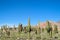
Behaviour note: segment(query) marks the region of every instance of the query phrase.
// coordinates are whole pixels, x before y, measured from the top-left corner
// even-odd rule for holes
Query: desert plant
[[[30,36],[31,28],[30,22],[30,18],[28,18],[28,26],[27,26],[28,38],[30,40]]]
[[[44,28],[42,28],[42,32],[44,32]]]
[[[54,25],[54,33],[58,33],[58,30],[57,25]]]
[[[6,33],[8,37],[9,35],[10,37],[10,31],[8,29]]]
[[[13,27],[15,28],[12,29],[16,30],[15,24]]]
[[[24,33],[28,32],[26,31],[26,27],[24,27]]]
[[[28,23],[27,30],[30,34],[31,30],[30,19],[31,18],[28,18]]]
[[[41,32],[40,21],[38,21],[38,25],[37,32],[39,35]]]
[[[19,24],[18,27],[18,31],[19,33],[22,32],[23,29],[22,24]]]
[[[47,22],[47,28],[46,26],[47,31],[49,34],[49,36],[50,34],[52,38],[52,27],[50,22],[48,20]]]

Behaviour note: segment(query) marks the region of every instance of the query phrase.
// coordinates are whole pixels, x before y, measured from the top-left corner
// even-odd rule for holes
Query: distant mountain
[[[60,21],[58,22],[49,21],[54,29],[54,25],[57,25],[59,29],[60,27]],[[45,28],[46,26],[46,22],[41,22],[40,25],[40,27]],[[38,25],[37,24],[37,26],[38,26]]]
[[[60,23],[60,21],[56,22],[59,23]]]

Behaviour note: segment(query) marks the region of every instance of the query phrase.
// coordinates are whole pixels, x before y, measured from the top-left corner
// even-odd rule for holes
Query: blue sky
[[[9,24],[14,25],[12,24],[18,25],[19,23],[23,23],[21,24],[26,25],[28,21],[28,17],[30,17],[31,23],[33,25],[37,24],[39,19],[42,23],[43,22],[47,20],[58,21],[60,20],[60,1],[58,0],[0,0],[0,25],[3,24]]]

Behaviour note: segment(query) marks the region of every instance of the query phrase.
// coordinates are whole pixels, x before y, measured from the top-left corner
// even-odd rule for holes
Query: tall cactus
[[[30,22],[30,18],[28,18],[28,27],[27,25],[28,33],[28,37],[29,35],[28,39],[30,40],[30,36],[31,28]]]
[[[50,34],[52,38],[52,27],[50,22],[49,21],[45,22],[47,23],[47,31],[49,34],[49,36]]]
[[[13,26],[14,28],[12,29],[16,30],[16,28],[14,24]]]
[[[39,33],[40,35],[41,30],[40,25],[40,21],[38,21],[38,26],[37,33]]]
[[[28,28],[28,32],[31,32],[31,27],[30,22],[30,18],[28,18],[28,26],[27,26]]]

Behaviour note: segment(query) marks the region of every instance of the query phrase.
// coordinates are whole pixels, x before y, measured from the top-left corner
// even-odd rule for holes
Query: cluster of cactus
[[[4,34],[5,32],[7,36],[10,36],[10,31],[8,27],[7,29],[7,25],[3,25],[1,28],[2,32],[4,29]]]
[[[8,28],[7,29],[7,25],[3,25],[3,28],[6,32]]]
[[[3,31],[2,25],[1,27],[1,31]]]

